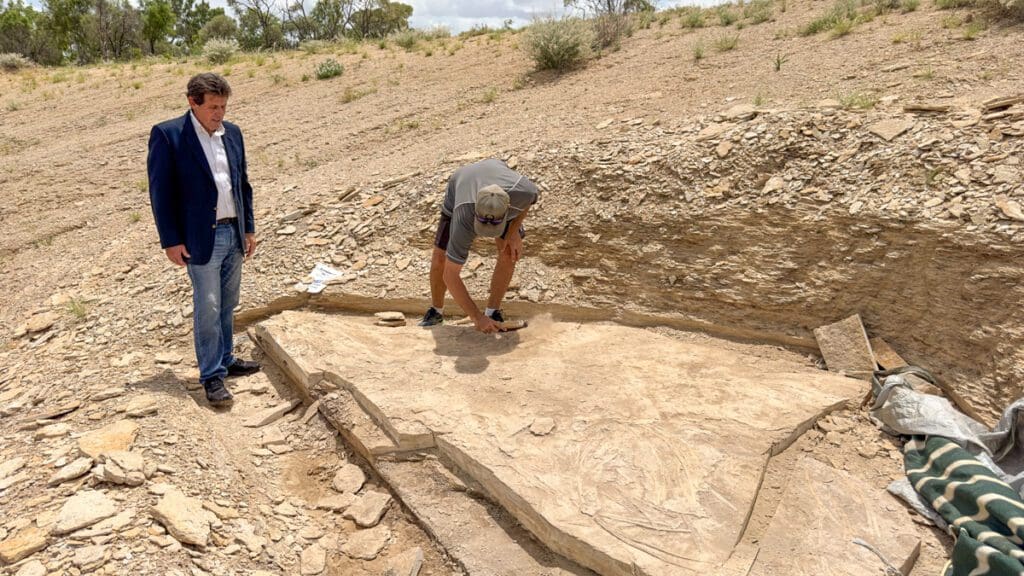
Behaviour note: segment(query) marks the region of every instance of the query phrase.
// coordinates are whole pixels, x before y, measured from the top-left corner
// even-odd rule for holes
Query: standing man
[[[488,159],[459,168],[449,179],[431,260],[430,283],[432,305],[425,314],[419,326],[431,326],[443,323],[443,307],[445,294],[448,290],[455,301],[473,321],[477,330],[486,334],[500,331],[500,323],[504,321],[500,306],[522,252],[524,232],[522,225],[530,206],[537,201],[539,193],[535,184],[497,159]],[[473,240],[477,236],[495,239],[498,256],[491,282],[487,308],[481,312],[472,299],[460,275]]]
[[[233,337],[233,311],[238,302],[243,258],[253,255],[256,246],[252,191],[249,181],[242,134],[237,126],[223,120],[231,91],[226,79],[214,73],[202,73],[191,78],[186,88],[190,110],[183,116],[152,127],[149,141],[148,168],[150,198],[161,245],[169,259],[176,265],[186,267],[193,287],[194,342],[201,380],[208,402],[215,405],[229,403],[234,399],[224,384],[224,377],[251,374],[261,369],[258,363],[235,358],[232,353]]]

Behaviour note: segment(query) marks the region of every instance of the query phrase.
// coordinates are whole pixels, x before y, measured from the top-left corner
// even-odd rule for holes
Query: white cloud
[[[448,27],[452,32],[459,32],[478,24],[485,24],[492,27],[500,27],[505,20],[512,20],[514,27],[528,24],[533,18],[560,14],[564,11],[561,0],[403,0],[413,6],[414,10],[410,23],[414,28],[426,28],[439,25]]]

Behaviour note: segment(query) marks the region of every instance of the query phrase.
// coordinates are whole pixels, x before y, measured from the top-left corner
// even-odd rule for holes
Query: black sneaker
[[[493,311],[489,318],[496,322],[502,323],[505,321],[502,314],[501,309]]]
[[[261,368],[259,362],[236,359],[231,365],[227,367],[227,374],[229,377],[234,376],[243,376],[252,374],[258,372]]]
[[[443,324],[444,319],[442,314],[438,312],[434,307],[430,307],[425,314],[422,320],[417,324],[422,327],[428,327]]]
[[[233,396],[227,389],[222,378],[216,377],[202,382],[208,402],[213,406],[217,406],[229,404],[233,401]]]

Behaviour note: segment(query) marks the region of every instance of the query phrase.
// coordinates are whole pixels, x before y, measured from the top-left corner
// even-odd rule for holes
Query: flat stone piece
[[[340,493],[354,494],[360,490],[365,482],[366,478],[364,473],[360,467],[351,463],[346,463],[337,471],[332,481],[332,487]]]
[[[145,416],[157,413],[159,407],[156,398],[150,395],[143,395],[135,398],[129,401],[126,407],[125,412],[126,416],[136,418]]]
[[[116,504],[104,494],[98,491],[84,491],[76,494],[66,501],[59,513],[56,523],[52,532],[57,535],[67,534],[92,525],[102,520],[116,515],[118,511]]]
[[[357,531],[349,536],[348,540],[341,547],[341,551],[353,559],[372,560],[377,557],[387,544],[391,537],[391,530],[382,524],[372,528]]]
[[[1000,196],[996,198],[995,203],[1005,217],[1013,220],[1024,221],[1024,210],[1022,210],[1021,206],[1017,201],[1012,200],[1005,196]]]
[[[43,332],[53,326],[60,318],[59,314],[52,312],[45,312],[32,316],[24,325],[24,329],[29,333]]]
[[[48,541],[45,533],[34,525],[23,529],[0,543],[0,564],[13,564],[47,547]]]
[[[385,576],[418,576],[423,562],[423,551],[419,546],[405,551],[391,559],[385,572]]]
[[[374,491],[369,491],[357,497],[344,513],[343,517],[353,520],[359,527],[371,527],[377,525],[387,510],[391,502],[391,496],[385,493]]]
[[[105,452],[101,460],[103,464],[100,476],[103,481],[131,486],[138,486],[144,483],[146,479],[143,469],[145,464],[143,457],[140,453],[118,450]]]
[[[868,127],[868,130],[886,141],[891,141],[913,127],[914,121],[899,119],[889,119],[874,124]]]
[[[347,509],[355,500],[355,496],[350,493],[343,493],[326,496],[318,500],[315,505],[316,508],[330,510],[334,512],[341,512]]]
[[[314,576],[323,572],[326,567],[326,550],[318,544],[313,544],[305,549],[301,554],[300,559],[300,574],[303,576]]]
[[[744,353],[713,340],[685,341],[624,326],[550,322],[533,330],[487,336],[456,326],[441,325],[431,330],[379,330],[358,317],[287,311],[257,326],[257,339],[297,372],[324,371],[340,378],[392,439],[434,443],[435,448],[548,547],[604,575],[687,576],[704,573],[728,559],[746,523],[768,455],[817,417],[863,392],[863,383],[805,367],[802,357],[774,350],[771,356]],[[539,437],[527,431],[531,421],[544,416],[560,419],[558,433]],[[530,386],[510,385],[511,374]]]
[[[373,314],[378,320],[394,322],[400,321],[405,322],[405,317],[402,312],[392,311],[384,311]]]
[[[264,409],[254,414],[245,420],[242,426],[251,427],[261,427],[273,423],[300,404],[301,400],[296,399],[268,408]]]
[[[22,469],[26,463],[26,459],[22,457],[17,457],[0,464],[0,479],[7,478]]]
[[[859,315],[855,314],[841,321],[815,329],[814,334],[829,371],[834,372],[841,372],[851,376],[863,379],[870,379],[871,373],[875,370],[877,365],[874,357],[864,328]]]
[[[21,566],[15,576],[47,576],[47,569],[42,563],[37,560],[31,560]]]
[[[87,433],[79,438],[79,450],[85,455],[97,460],[105,452],[129,449],[134,441],[139,428],[138,424],[129,420],[120,420],[104,427]]]
[[[180,542],[199,546],[207,546],[210,534],[211,513],[205,510],[200,501],[186,496],[178,490],[170,490],[163,497],[157,505],[151,509],[151,515],[165,527],[171,535]]]
[[[81,457],[66,465],[59,469],[47,482],[49,486],[55,486],[60,484],[80,477],[87,473],[92,468],[93,462],[92,458],[86,457]]]
[[[793,576],[859,576],[882,573],[882,565],[878,557],[865,548],[851,542],[858,538],[874,546],[904,574],[909,574],[920,551],[920,540],[909,525],[905,507],[883,489],[809,457],[801,457],[781,498],[779,507],[759,544],[760,549],[749,576],[771,576],[782,574]]]
[[[92,545],[83,547],[76,550],[71,562],[83,573],[91,572],[106,562],[107,558],[107,547],[102,545]]]
[[[886,370],[901,367],[909,365],[886,341],[879,337],[870,338],[869,342],[874,356],[878,364],[881,368]]]

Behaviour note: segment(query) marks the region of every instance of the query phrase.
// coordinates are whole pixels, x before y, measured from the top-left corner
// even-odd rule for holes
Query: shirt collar
[[[198,135],[204,135],[210,137],[217,136],[219,137],[224,135],[225,131],[223,123],[221,123],[220,127],[211,135],[202,125],[190,109],[189,114],[195,130]]]

